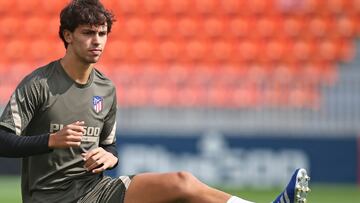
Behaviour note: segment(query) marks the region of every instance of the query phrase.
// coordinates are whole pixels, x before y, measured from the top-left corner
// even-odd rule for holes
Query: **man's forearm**
[[[48,146],[49,134],[46,134],[34,136],[18,136],[11,132],[9,132],[3,129],[0,129],[0,157],[10,157],[14,158],[25,157],[41,154],[46,153],[51,151],[51,150]]]

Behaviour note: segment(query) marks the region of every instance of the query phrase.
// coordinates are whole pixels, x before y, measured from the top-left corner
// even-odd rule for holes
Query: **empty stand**
[[[13,8],[15,2],[13,1],[4,0],[0,0],[0,14],[3,15],[10,15],[11,9],[8,8]]]
[[[47,30],[47,19],[42,18],[42,17],[35,16],[33,17],[25,18],[21,25],[22,34],[26,36],[23,37],[33,39],[43,38],[45,34],[45,36],[49,35],[51,33],[45,32],[49,30]]]
[[[238,15],[242,14],[245,9],[246,11],[246,7],[244,5],[245,1],[235,0],[222,0],[224,1],[220,1],[220,8],[224,14],[232,16],[237,15]]]
[[[206,16],[207,15],[213,15],[217,13],[217,10],[219,1],[215,0],[194,0],[195,4],[195,6],[196,12]]]
[[[149,15],[159,15],[166,11],[166,6],[167,8],[166,2],[168,1],[164,0],[143,0],[143,4],[145,12]]]
[[[17,33],[21,33],[22,32],[18,32],[21,30],[22,22],[17,18],[13,16],[9,15],[10,16],[5,16],[0,18],[0,25],[2,28],[0,32],[0,36],[4,39],[9,39],[17,37]]]
[[[169,19],[164,17],[161,17],[154,19],[151,23],[150,27],[153,34],[153,35],[161,40],[164,40],[164,38],[168,38],[172,36],[172,33],[174,29],[174,23]]]
[[[158,52],[160,59],[161,57],[162,62],[164,62],[168,64],[177,63],[175,62],[179,61],[180,56],[182,56],[182,52],[183,47],[177,41],[169,40],[163,40],[159,45]]]
[[[20,15],[27,16],[39,15],[38,14],[38,10],[33,8],[37,8],[41,7],[41,1],[32,1],[14,0],[12,0],[16,2],[13,8],[14,9],[9,9],[12,10]]]
[[[218,18],[207,18],[203,23],[203,34],[210,38],[219,38],[223,37],[223,35],[226,29],[225,30],[226,24],[225,26],[226,21],[224,19]]]
[[[121,14],[127,17],[134,15],[141,9],[141,2],[140,4],[139,0],[122,0],[121,3],[118,4],[116,8]]]
[[[197,35],[199,34],[200,36],[199,22],[195,19],[188,17],[184,17],[186,18],[179,19],[177,22],[177,26],[176,30],[179,35],[184,38],[193,38]]]
[[[176,0],[171,0],[167,1],[169,2],[168,8],[174,15],[179,16],[188,15],[190,13],[192,5],[193,0],[180,0],[182,1]]]
[[[109,37],[107,46],[99,67],[112,79],[118,88],[119,106],[128,107],[155,106],[160,107],[201,107],[205,106],[217,108],[302,108],[317,109],[321,98],[319,87],[335,85],[337,78],[337,63],[351,61],[355,54],[354,39],[360,35],[360,0],[315,0],[293,1],[267,0],[123,0],[103,0],[104,4],[115,12],[117,20]],[[9,73],[6,78],[2,76],[0,83],[1,93],[5,98],[16,84],[12,84],[37,66],[59,58],[64,54],[64,47],[58,36],[59,22],[58,16],[60,11],[68,1],[64,0],[54,1],[42,1],[0,0],[0,47],[4,52],[0,57],[0,72],[6,68],[11,67],[18,69]]]
[[[225,64],[229,62],[233,61],[234,53],[234,47],[232,43],[228,41],[222,40],[217,40],[210,44],[210,53],[208,56],[211,60],[217,64]]]
[[[297,16],[287,16],[283,18],[281,22],[280,28],[279,28],[281,33],[283,33],[284,37],[286,37],[292,39],[296,39],[302,36],[302,33],[305,28],[305,22],[304,18]]]

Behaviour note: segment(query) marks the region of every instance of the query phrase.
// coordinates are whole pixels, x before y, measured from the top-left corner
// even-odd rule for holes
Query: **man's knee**
[[[175,177],[175,181],[174,183],[177,191],[178,190],[182,195],[183,196],[190,196],[194,195],[199,188],[197,187],[201,186],[197,183],[199,182],[195,176],[188,172],[184,171],[180,171],[173,174]]]

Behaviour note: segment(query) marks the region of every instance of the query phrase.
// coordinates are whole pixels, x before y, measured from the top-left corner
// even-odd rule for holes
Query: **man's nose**
[[[99,34],[95,34],[93,38],[92,43],[97,45],[100,44],[100,38]]]

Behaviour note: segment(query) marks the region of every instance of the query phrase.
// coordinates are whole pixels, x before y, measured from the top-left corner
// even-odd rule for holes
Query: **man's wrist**
[[[49,133],[48,136],[48,146],[51,150],[52,149],[54,148],[54,144],[53,140],[55,133]]]

